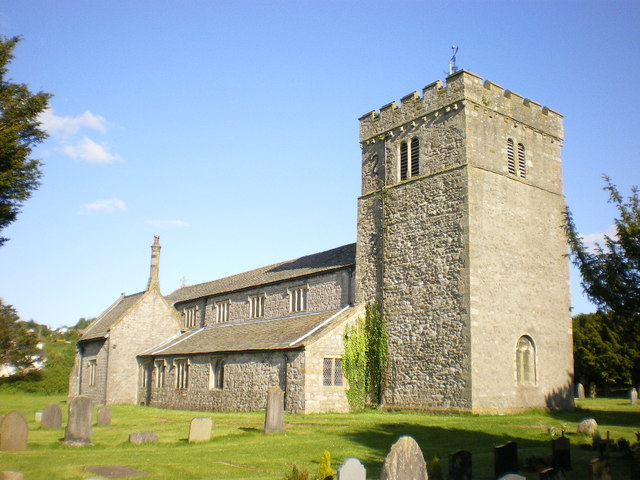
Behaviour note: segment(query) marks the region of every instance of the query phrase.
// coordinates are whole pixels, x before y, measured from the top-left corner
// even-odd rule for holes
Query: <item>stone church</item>
[[[362,190],[358,202],[358,242],[205,283],[183,287],[163,297],[158,280],[160,246],[157,236],[152,247],[150,278],[145,292],[120,297],[87,328],[79,341],[76,362],[70,381],[70,394],[89,394],[98,404],[134,403],[168,408],[229,411],[264,409],[267,388],[277,384],[284,392],[286,411],[305,413],[348,410],[341,360],[345,327],[364,315],[364,305],[378,299],[387,325],[389,363],[384,382],[383,407],[482,413],[500,413],[536,407],[553,408],[572,406],[572,342],[561,167],[562,115],[467,71],[461,70],[422,89],[360,117],[360,144],[362,151]]]

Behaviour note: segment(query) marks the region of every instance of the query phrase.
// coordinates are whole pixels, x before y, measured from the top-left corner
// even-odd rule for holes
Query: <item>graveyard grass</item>
[[[567,480],[587,479],[587,464],[598,452],[579,446],[591,443],[588,436],[575,434],[576,422],[591,415],[598,421],[603,438],[609,430],[612,439],[624,438],[634,444],[640,424],[640,405],[631,406],[627,399],[584,399],[575,411],[555,413],[536,411],[515,415],[492,416],[456,415],[430,415],[425,413],[368,411],[352,414],[285,415],[286,433],[266,435],[262,433],[264,412],[225,413],[166,410],[141,406],[112,406],[112,425],[96,427],[94,411],[93,446],[71,447],[61,444],[68,409],[64,397],[0,393],[0,416],[14,409],[24,414],[29,426],[28,450],[23,452],[0,452],[0,470],[23,471],[25,479],[81,479],[98,476],[83,470],[86,466],[121,465],[147,472],[149,479],[234,479],[279,480],[290,472],[292,463],[316,475],[323,450],[330,451],[334,471],[346,457],[356,457],[366,466],[368,479],[379,478],[382,461],[393,443],[402,435],[410,435],[420,444],[428,464],[435,455],[442,459],[443,472],[448,472],[448,452],[463,449],[472,451],[474,479],[493,479],[493,447],[510,440],[517,441],[520,460],[530,456],[547,457],[551,452],[548,426],[559,432],[563,424],[567,426],[570,440],[573,471],[568,474]],[[210,442],[190,444],[186,440],[191,418],[207,415],[213,419],[213,432]],[[63,411],[63,429],[45,431],[35,420],[35,412],[43,410],[49,402],[57,402]],[[158,435],[158,444],[134,445],[127,443],[129,433],[149,431]],[[627,466],[614,451],[611,460],[617,478],[628,478]],[[520,472],[531,478],[537,478],[537,474]]]

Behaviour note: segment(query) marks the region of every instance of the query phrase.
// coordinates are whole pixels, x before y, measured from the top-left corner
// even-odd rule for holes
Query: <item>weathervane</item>
[[[451,58],[449,62],[449,75],[453,75],[452,74],[457,72],[458,68],[455,63],[456,61],[456,55],[458,51],[458,46],[452,44],[451,48],[453,53]]]

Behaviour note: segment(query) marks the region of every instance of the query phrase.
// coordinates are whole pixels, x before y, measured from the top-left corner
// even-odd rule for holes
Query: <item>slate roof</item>
[[[145,356],[172,355],[181,355],[203,353],[249,351],[290,349],[302,347],[321,335],[327,328],[357,311],[357,307],[350,307],[345,309],[298,315],[265,320],[255,320],[239,323],[224,323],[202,328],[194,331],[190,331],[150,349],[141,355]]]
[[[117,301],[106,310],[95,320],[89,325],[80,338],[79,341],[93,340],[105,337],[109,329],[132,307],[145,292],[138,293],[126,296],[124,294],[119,297]]]
[[[166,299],[173,304],[183,301],[235,291],[257,286],[280,282],[286,280],[344,268],[355,264],[355,243],[353,243],[326,251],[271,265],[209,282],[183,287],[167,295]]]

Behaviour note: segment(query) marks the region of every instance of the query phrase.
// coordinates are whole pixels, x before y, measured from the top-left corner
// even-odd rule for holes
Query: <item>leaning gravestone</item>
[[[0,450],[9,451],[20,451],[27,450],[28,428],[27,423],[23,416],[18,412],[14,410],[5,415],[0,422]]]
[[[80,395],[72,398],[68,410],[68,419],[64,439],[64,444],[74,446],[81,446],[91,444],[93,407],[93,403],[90,397]]]
[[[631,405],[635,405],[637,403],[638,399],[638,392],[635,388],[631,388],[629,392],[630,403]]]
[[[407,436],[403,436],[392,446],[389,453],[386,457],[381,472],[380,480],[427,480],[428,478],[425,461],[421,449],[415,440],[411,437]]]
[[[137,433],[130,434],[128,439],[129,443],[137,445],[148,443],[157,443],[158,439],[156,435],[150,432],[135,432]]]
[[[264,429],[264,433],[278,433],[284,431],[284,395],[281,389],[277,386],[271,386],[267,392],[267,403],[265,415]]]
[[[348,458],[342,463],[337,471],[337,480],[366,480],[366,472],[365,468],[359,460],[355,458],[351,457]]]
[[[590,475],[590,480],[612,480],[611,470],[609,462],[605,460],[597,459],[593,459],[589,465]]]
[[[552,445],[552,464],[555,468],[567,471],[571,470],[570,440],[566,437],[562,436],[551,441]]]
[[[494,447],[494,469],[495,477],[498,478],[508,473],[516,473],[519,471],[518,462],[517,443],[510,441],[500,446]]]
[[[576,397],[579,399],[584,399],[585,397],[585,392],[584,385],[580,383],[578,383],[576,389]]]
[[[62,412],[59,406],[54,403],[49,403],[42,413],[41,421],[41,425],[43,429],[60,429],[62,425]]]
[[[106,406],[103,406],[98,409],[97,418],[97,425],[100,426],[107,426],[111,425],[111,412],[110,408]]]
[[[472,480],[472,456],[471,452],[460,450],[459,451],[453,452],[449,454],[449,474],[447,478],[449,480]]]
[[[212,419],[209,417],[196,417],[191,420],[188,442],[192,443],[208,441],[211,439],[212,423]]]

